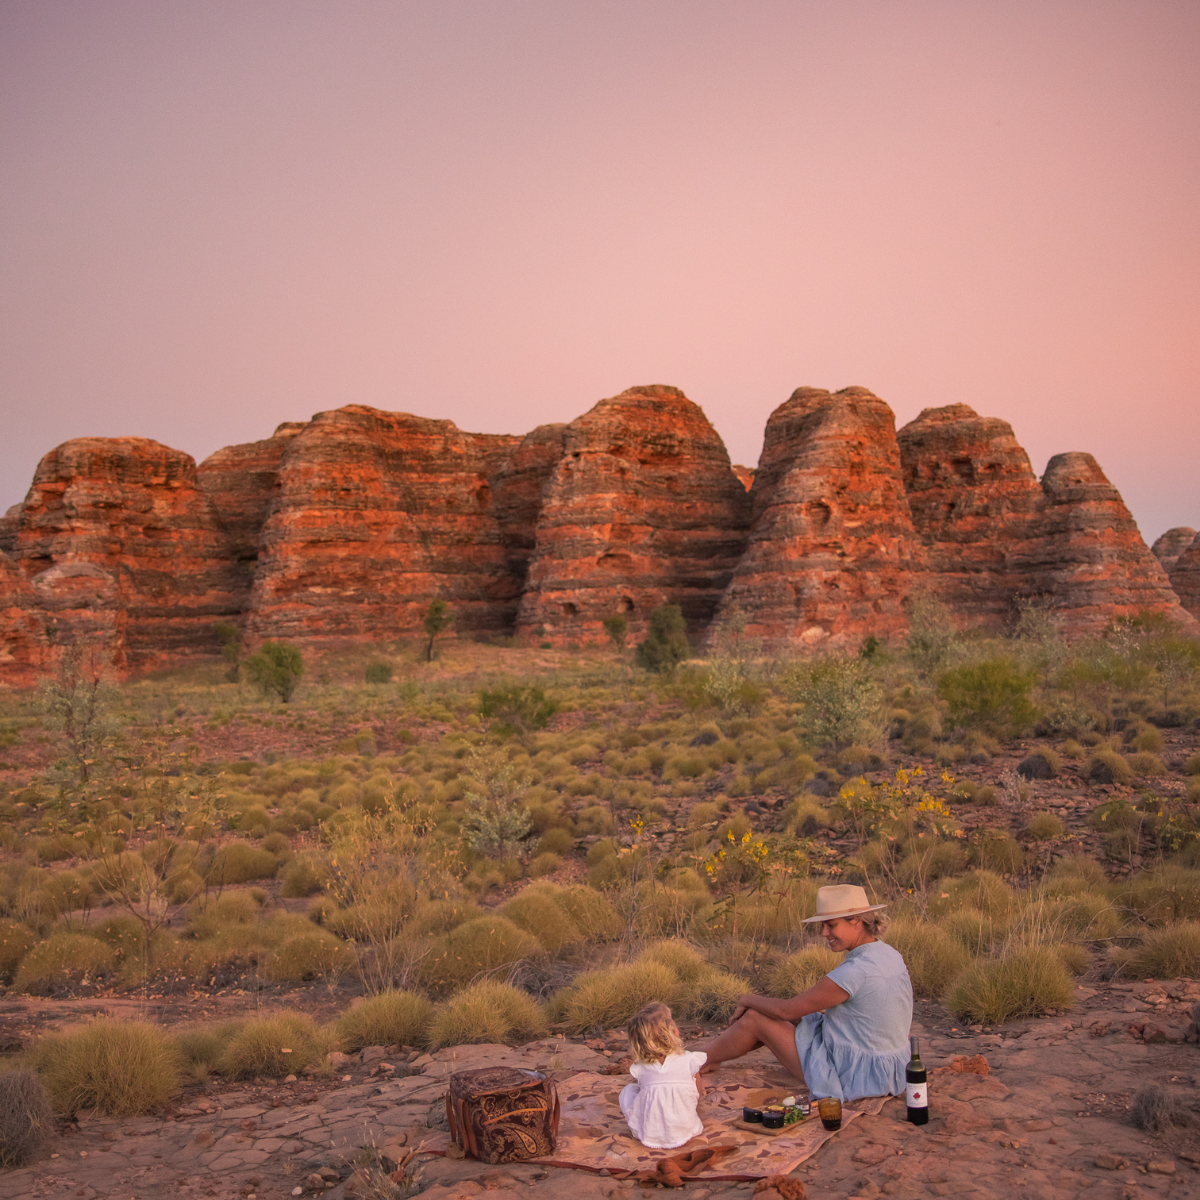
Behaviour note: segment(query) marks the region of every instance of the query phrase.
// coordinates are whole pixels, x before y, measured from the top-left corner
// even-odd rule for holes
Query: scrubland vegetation
[[[649,998],[667,1001],[683,1021],[720,1022],[746,989],[787,997],[817,981],[838,960],[801,924],[823,882],[858,882],[890,906],[887,939],[905,955],[918,996],[942,1002],[959,1021],[989,1024],[1070,1007],[1076,976],[1200,976],[1200,647],[1150,620],[1127,620],[1092,642],[1068,643],[1030,606],[1007,638],[961,636],[935,604],[919,605],[907,645],[865,643],[860,654],[776,661],[740,632],[736,615],[704,659],[683,660],[678,622],[660,620],[663,647],[552,652],[448,640],[401,646],[290,663],[287,696],[260,670],[260,689],[217,664],[113,686],[70,659],[39,695],[6,695],[0,706],[0,978],[14,992],[61,997],[112,989],[144,994],[258,992],[274,998],[261,1017],[212,1028],[96,1022],[44,1038],[20,1064],[39,1073],[57,1110],[146,1111],[190,1076],[273,1077],[323,1070],[327,1052],[378,1044],[426,1048],[617,1028]],[[305,983],[340,996],[341,1017],[323,1026],[301,1011]]]

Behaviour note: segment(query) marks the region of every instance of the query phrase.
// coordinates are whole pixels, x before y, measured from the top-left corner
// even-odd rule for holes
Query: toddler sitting
[[[678,1029],[667,1006],[653,1001],[639,1012],[629,1024],[628,1035],[633,1061],[631,1073],[636,1081],[622,1089],[619,1098],[620,1107],[633,1135],[648,1148],[673,1149],[703,1133],[703,1124],[697,1113],[698,1101],[704,1090],[697,1074],[708,1059],[704,1052],[685,1052]]]

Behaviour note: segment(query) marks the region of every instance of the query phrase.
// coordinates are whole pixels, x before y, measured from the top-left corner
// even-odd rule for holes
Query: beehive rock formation
[[[1200,533],[1188,548],[1181,554],[1170,570],[1169,578],[1173,591],[1177,594],[1184,609],[1193,617],[1200,621]]]
[[[1161,564],[1169,577],[1176,563],[1183,553],[1190,547],[1197,537],[1197,530],[1184,526],[1173,528],[1160,535],[1151,546],[1151,551]]]
[[[0,685],[27,686],[71,639],[103,645],[118,670],[137,671],[219,651],[216,622],[237,621],[251,644],[269,637],[328,645],[413,635],[433,598],[448,600],[459,632],[505,633],[562,644],[603,640],[602,619],[621,612],[631,641],[642,638],[650,611],[666,602],[680,605],[697,642],[714,635],[735,607],[767,647],[855,648],[865,637],[901,638],[914,598],[938,596],[964,625],[1005,626],[1025,597],[1046,603],[1071,637],[1101,632],[1114,618],[1151,611],[1200,636],[1200,536],[1172,529],[1148,550],[1122,500],[1091,456],[1072,452],[1052,459],[1040,484],[1008,424],[960,404],[927,410],[896,434],[891,409],[866,389],[799,389],[770,416],[758,468],[735,467],[704,413],[676,388],[649,385],[602,401],[570,424],[543,425],[523,437],[463,433],[453,423],[352,405],[279,426],[269,439],[220,449],[197,468],[188,455],[142,438],[76,439],[44,456],[25,502],[0,517]]]
[[[211,653],[220,649],[213,624],[238,612],[238,589],[229,551],[207,499],[199,487],[192,457],[145,438],[92,439],[65,442],[42,459],[18,518],[11,557],[61,637],[104,642],[116,665],[143,668],[196,653]]]
[[[32,588],[21,574],[12,558],[0,550],[0,684],[19,687],[29,687],[35,683],[39,674],[50,661],[50,640],[47,616]]]
[[[771,644],[854,645],[867,636],[887,637],[901,634],[908,627],[904,603],[922,585],[924,558],[911,521],[891,408],[864,388],[853,387],[836,392],[800,387],[768,419],[762,457],[751,488],[752,520],[750,540],[726,594],[725,609],[736,603],[747,619],[747,632]]]
[[[951,609],[962,624],[996,624],[1010,617],[1014,596],[1029,593],[1030,583],[1020,565],[1021,547],[1034,537],[1044,498],[1026,452],[1020,447],[1008,422],[980,416],[964,403],[926,410],[898,432],[904,484],[915,528],[927,550],[931,590]]]
[[[287,442],[278,471],[278,491],[261,534],[247,626],[252,637],[336,641],[394,636],[416,630],[431,600],[439,596],[453,605],[459,629],[502,629],[511,622],[520,588],[508,570],[489,479],[519,444],[518,438],[461,433],[453,423],[352,405],[317,415]]]
[[[660,604],[678,604],[692,630],[700,634],[711,618],[744,547],[750,507],[746,490],[733,471],[725,447],[700,408],[674,387],[636,387],[602,401],[563,430],[563,452],[545,486],[536,543],[516,624],[519,632],[560,641],[600,637],[605,616],[625,614],[632,637],[641,636],[649,613]]]

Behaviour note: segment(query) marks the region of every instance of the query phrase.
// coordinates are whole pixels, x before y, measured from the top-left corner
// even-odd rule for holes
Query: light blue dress
[[[909,1042],[913,1008],[911,982],[901,954],[883,941],[873,941],[849,951],[844,961],[828,973],[828,977],[850,995],[848,1000],[825,1011],[806,1015],[796,1027],[795,1039],[806,1082],[813,1097],[835,1097],[846,1100],[903,1093],[905,1086],[905,1069],[910,1057]]]

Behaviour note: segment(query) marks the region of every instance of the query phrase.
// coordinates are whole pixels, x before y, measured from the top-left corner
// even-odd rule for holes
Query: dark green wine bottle
[[[927,1072],[920,1058],[919,1051],[919,1042],[917,1038],[910,1038],[911,1058],[906,1070],[906,1095],[907,1119],[911,1124],[920,1125],[927,1124],[929,1119]]]

